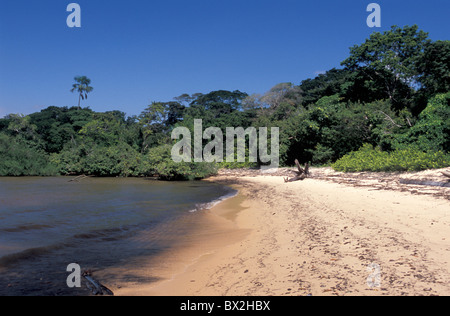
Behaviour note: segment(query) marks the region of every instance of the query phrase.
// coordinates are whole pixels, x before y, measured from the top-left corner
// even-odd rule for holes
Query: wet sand
[[[215,206],[210,210],[203,210],[185,217],[174,225],[174,222],[170,224],[171,233],[163,232],[165,236],[171,235],[173,240],[169,240],[170,247],[161,253],[150,258],[142,257],[139,263],[135,261],[131,264],[123,264],[113,269],[110,268],[96,273],[96,277],[102,280],[118,278],[117,284],[108,284],[117,296],[152,296],[189,295],[190,285],[194,284],[196,280],[180,281],[194,267],[198,266],[202,262],[206,262],[218,252],[227,247],[243,240],[251,233],[250,229],[239,227],[236,222],[237,215],[246,208],[241,205],[245,198],[242,193],[234,197],[226,200]],[[134,238],[137,241],[144,242],[154,239],[153,234],[159,234],[165,227],[161,226],[155,231],[143,232]],[[178,282],[186,283],[179,287]],[[180,238],[179,231],[184,230]]]
[[[447,197],[449,188],[439,188],[439,194],[420,194],[421,186],[410,190],[396,189],[369,184],[359,185],[354,181],[340,183],[314,178],[300,182],[284,183],[282,176],[248,176],[222,175],[209,180],[217,182],[232,184],[240,191],[239,195],[218,205],[201,216],[196,231],[161,257],[165,264],[157,269],[147,270],[144,265],[134,269],[144,277],[159,276],[146,284],[128,284],[114,291],[116,295],[187,296],[246,296],[349,295],[353,296],[404,295],[413,296],[450,295],[450,203]],[[375,279],[377,271],[381,278]]]

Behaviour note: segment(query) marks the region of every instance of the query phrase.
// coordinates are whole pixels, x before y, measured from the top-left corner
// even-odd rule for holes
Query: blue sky
[[[450,0],[417,1],[395,0],[320,0],[312,1],[290,0],[122,0],[2,0],[0,8],[0,117],[10,113],[30,114],[50,106],[76,106],[79,98],[69,91],[76,75],[86,75],[91,79],[94,90],[82,105],[91,107],[95,111],[119,110],[137,116],[151,101],[168,101],[184,93],[207,93],[214,90],[238,90],[249,93],[264,93],[279,82],[291,82],[298,84],[305,79],[314,77],[319,73],[338,66],[348,55],[350,46],[363,43],[374,31],[386,31],[394,24],[400,26],[417,24],[423,30],[430,33],[431,40],[449,40]],[[369,28],[366,24],[367,15],[366,8],[371,1],[380,4],[382,11],[382,28]],[[66,7],[73,1],[81,6],[81,28],[69,28],[66,23],[67,16]]]

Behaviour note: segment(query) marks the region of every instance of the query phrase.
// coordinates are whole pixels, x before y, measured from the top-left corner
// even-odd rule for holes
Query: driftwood
[[[87,283],[87,287],[91,290],[94,295],[109,295],[113,296],[114,294],[112,291],[93,278],[90,270],[88,270],[83,272],[82,276],[88,281]]]
[[[285,183],[298,181],[302,181],[309,177],[310,175],[309,169],[309,165],[307,162],[304,168],[301,167],[299,162],[296,158],[295,163],[298,169],[298,171],[292,170],[296,175],[296,176],[290,179],[287,177],[288,178],[284,178]]]
[[[450,172],[448,171],[441,171],[442,175],[448,178],[446,182],[435,181],[429,180],[407,179],[400,179],[399,183],[403,184],[418,185],[428,186],[443,187],[450,187]]]
[[[79,182],[77,181],[82,180],[88,177],[89,176],[83,175],[81,175],[77,177],[68,181],[69,182]]]
[[[405,179],[400,179],[400,181],[399,181],[401,184],[416,185],[430,186],[439,187],[450,187],[450,182],[445,182],[427,181],[423,180]]]

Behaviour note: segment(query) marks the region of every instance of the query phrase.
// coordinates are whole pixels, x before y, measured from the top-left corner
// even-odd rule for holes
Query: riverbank
[[[203,217],[198,232],[172,250],[164,268],[159,271],[142,271],[143,275],[159,273],[159,281],[133,287],[125,287],[115,291],[117,295],[186,295],[190,296],[275,295],[450,295],[450,217],[449,188],[434,188],[402,185],[398,179],[404,177],[418,177],[417,173],[397,175],[389,174],[335,174],[327,168],[313,170],[314,177],[301,182],[284,183],[282,174],[242,174],[223,173],[209,181],[233,185],[240,191],[239,195],[216,206]],[[438,171],[421,173],[433,177],[438,177]],[[374,277],[377,271],[380,275],[379,283]]]

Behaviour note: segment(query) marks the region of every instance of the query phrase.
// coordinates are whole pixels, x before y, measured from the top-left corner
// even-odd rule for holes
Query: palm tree
[[[79,76],[74,78],[74,80],[78,83],[73,84],[73,89],[72,87],[71,92],[73,92],[77,91],[79,94],[78,108],[80,108],[81,99],[82,100],[88,99],[87,98],[87,94],[91,92],[94,88],[88,85],[91,83],[91,80],[85,76]]]

